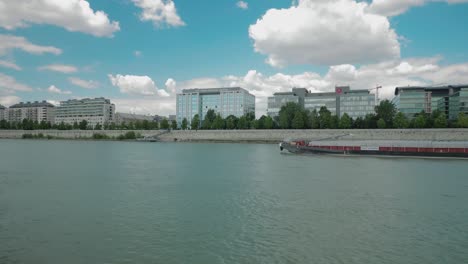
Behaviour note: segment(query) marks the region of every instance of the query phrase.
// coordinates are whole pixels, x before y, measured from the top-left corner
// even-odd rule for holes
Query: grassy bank
[[[107,134],[103,133],[95,133],[90,137],[85,137],[79,136],[81,137],[70,138],[60,137],[49,135],[44,135],[43,133],[33,134],[28,133],[22,134],[22,139],[45,139],[50,140],[54,139],[67,140],[93,140],[106,141],[104,140],[113,141],[122,141],[135,140],[142,137],[142,135],[133,131],[130,131],[123,134],[116,136],[108,136]]]

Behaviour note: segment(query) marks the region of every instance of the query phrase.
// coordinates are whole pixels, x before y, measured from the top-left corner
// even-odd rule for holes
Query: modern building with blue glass
[[[375,95],[370,93],[369,90],[351,90],[349,86],[335,86],[335,92],[312,93],[304,88],[293,88],[291,92],[275,93],[273,96],[268,98],[268,105],[267,114],[272,117],[277,117],[282,106],[289,102],[297,103],[309,111],[319,111],[321,107],[326,107],[331,113],[340,117],[345,113],[354,119],[360,117],[364,117],[368,114],[375,113]]]
[[[468,85],[448,85],[446,86],[419,86],[397,87],[395,90],[395,96],[392,102],[394,103],[399,112],[404,113],[408,118],[412,118],[417,114],[422,112],[431,113],[437,110],[445,113],[448,119],[454,120],[458,117],[459,113],[464,113],[468,114]]]
[[[194,116],[198,114],[201,122],[203,121],[207,112],[211,109],[225,118],[231,115],[238,117],[240,117],[249,113],[255,113],[255,96],[251,94],[245,89],[238,87],[230,87],[230,88],[184,89],[181,94],[177,94],[176,108],[177,114],[176,116],[179,127],[185,117],[190,125]]]

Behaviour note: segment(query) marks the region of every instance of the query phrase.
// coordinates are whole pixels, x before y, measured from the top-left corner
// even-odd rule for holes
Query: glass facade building
[[[271,97],[268,98],[268,108],[267,112],[269,116],[274,117],[279,115],[279,112],[282,106],[289,102],[294,102],[299,104],[307,110],[312,111],[314,110],[319,111],[321,107],[326,107],[331,113],[341,117],[345,112],[352,118],[362,117],[375,111],[375,95],[370,93],[368,90],[351,90],[349,86],[345,86],[343,87],[336,87],[335,92],[317,93],[311,93],[303,88],[293,88],[292,92],[284,93],[276,93]]]
[[[177,94],[176,105],[177,112],[176,117],[179,127],[185,117],[190,125],[194,116],[198,114],[200,118],[200,121],[203,121],[207,112],[211,109],[225,118],[231,115],[238,117],[240,117],[249,113],[255,113],[255,96],[251,94],[245,89],[238,87],[234,87],[230,88],[221,88],[199,89],[184,89],[181,94]]]
[[[466,92],[468,88],[468,85],[448,85],[450,86],[426,87],[419,86],[407,87],[397,87],[395,90],[395,96],[392,102],[394,103],[398,111],[404,113],[407,117],[412,118],[417,114],[423,111],[426,113],[431,113],[438,110],[446,114],[447,118],[452,120],[455,119],[459,112],[466,111],[465,105],[466,101]]]
[[[272,97],[268,97],[267,101],[268,105],[267,114],[270,116],[278,116],[280,111],[281,107],[282,106],[289,102],[298,103],[299,105],[299,96],[298,96],[293,93],[274,93],[276,94]]]
[[[457,118],[460,113],[464,113],[468,115],[468,87],[466,88],[462,88],[449,97],[448,101],[449,109],[448,114],[449,112],[449,119],[454,120],[458,119]]]
[[[355,119],[359,117],[364,117],[368,114],[375,113],[375,95],[370,93],[368,90],[346,90],[348,91],[343,91],[341,95],[337,97],[339,109],[338,112],[340,118],[346,112],[351,118]]]
[[[304,99],[304,108],[311,111],[316,110],[317,112],[319,111],[321,107],[325,106],[332,114],[336,114],[337,108],[337,106],[336,93],[310,93]]]

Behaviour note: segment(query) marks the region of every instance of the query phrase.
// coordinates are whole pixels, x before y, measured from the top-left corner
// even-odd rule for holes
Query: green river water
[[[345,158],[322,156],[300,156],[280,154],[278,145],[246,144],[159,143],[65,141],[0,140],[0,263],[63,264],[144,263],[378,263],[442,263],[455,264],[468,263],[468,161],[372,158]]]

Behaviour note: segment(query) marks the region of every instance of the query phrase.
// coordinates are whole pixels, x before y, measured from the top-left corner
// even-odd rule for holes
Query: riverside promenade
[[[277,143],[284,139],[308,139],[315,140],[350,134],[350,136],[343,137],[343,140],[411,140],[450,141],[468,141],[468,129],[357,129],[347,130],[343,129],[327,130],[281,130],[276,130],[181,130],[175,130],[159,136],[159,140],[165,142],[208,142],[273,143]],[[23,134],[30,134],[34,135],[43,134],[45,137],[50,136],[54,138],[65,139],[83,139],[92,138],[97,133],[106,135],[111,138],[124,134],[130,130],[103,130],[97,131],[91,130],[0,130],[0,138],[4,138],[15,139],[22,138]],[[131,130],[144,136],[149,137],[161,134],[161,130]]]

